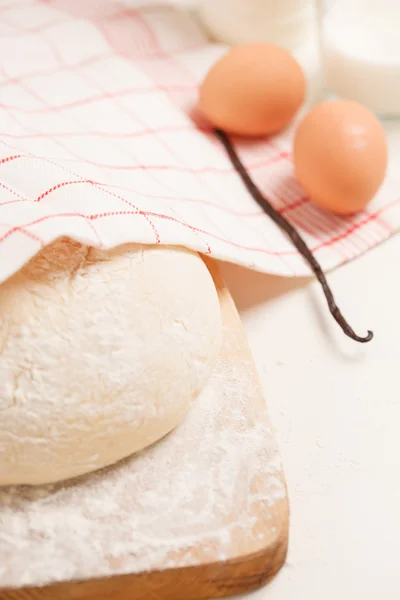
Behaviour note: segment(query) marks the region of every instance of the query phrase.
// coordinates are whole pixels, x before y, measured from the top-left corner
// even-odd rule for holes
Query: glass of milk
[[[400,117],[400,0],[317,0],[321,50],[325,86],[331,94],[358,101],[373,110],[381,117]]]

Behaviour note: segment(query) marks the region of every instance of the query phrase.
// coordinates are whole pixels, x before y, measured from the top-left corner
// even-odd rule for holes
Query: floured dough
[[[0,484],[40,484],[73,477],[111,464],[159,439],[180,423],[207,380],[215,363],[221,335],[221,322],[218,298],[212,279],[204,263],[196,253],[184,249],[153,246],[126,245],[109,251],[101,251],[64,239],[48,247],[19,272],[0,286]]]

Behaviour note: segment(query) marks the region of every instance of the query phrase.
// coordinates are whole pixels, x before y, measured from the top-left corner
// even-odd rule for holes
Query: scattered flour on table
[[[197,564],[199,557],[197,550],[226,558],[232,543],[241,532],[251,536],[256,519],[255,508],[262,506],[267,513],[285,494],[280,457],[266,415],[252,408],[252,398],[261,394],[252,372],[254,367],[250,362],[225,363],[221,358],[208,384],[195,403],[184,423],[157,444],[114,466],[69,482],[38,487],[0,487],[0,588],[27,585],[42,585],[59,581],[138,572],[171,566],[186,566]],[[229,347],[236,343],[229,330],[224,330],[224,346]]]

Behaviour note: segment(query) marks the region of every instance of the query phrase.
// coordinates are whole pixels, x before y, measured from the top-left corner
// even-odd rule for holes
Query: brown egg
[[[245,136],[262,136],[276,133],[286,126],[294,116],[304,99],[306,86],[303,71],[291,54],[279,46],[265,43],[252,43],[234,47],[211,68],[200,88],[199,101],[199,110],[214,128],[222,129],[229,133]]]
[[[363,209],[376,193],[384,178],[387,166],[388,152],[385,134],[381,124],[372,112],[357,102],[345,100],[326,101],[312,109],[300,123],[295,134],[294,145],[294,163],[296,176],[304,190],[317,205],[339,214],[351,214]]]

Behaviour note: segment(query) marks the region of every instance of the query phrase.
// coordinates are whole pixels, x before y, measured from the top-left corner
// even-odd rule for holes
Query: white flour
[[[263,547],[268,536],[273,540],[279,533],[273,524],[278,504],[286,498],[280,459],[265,409],[255,408],[260,402],[260,390],[254,376],[252,362],[240,359],[242,343],[232,330],[225,330],[224,339],[225,352],[229,347],[232,359],[227,363],[221,359],[208,385],[196,402],[183,425],[153,447],[113,467],[63,485],[55,484],[38,488],[16,487],[0,489],[0,588],[27,585],[41,585],[62,580],[88,578],[176,566],[195,565],[211,553],[220,559],[231,558],[246,549],[246,539]]]

